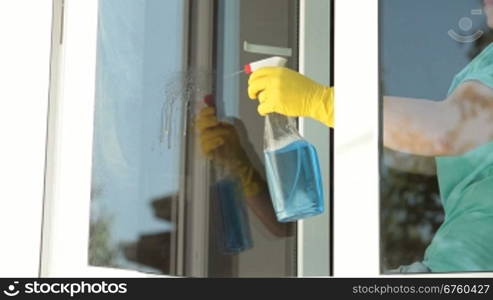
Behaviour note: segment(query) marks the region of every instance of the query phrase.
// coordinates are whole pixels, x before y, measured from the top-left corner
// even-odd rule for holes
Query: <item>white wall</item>
[[[0,148],[0,235],[2,239],[0,250],[0,276],[19,277],[36,276],[38,272],[41,229],[45,150],[49,80],[52,0],[1,0],[0,5],[0,35],[2,39],[0,51],[0,136],[2,140]]]

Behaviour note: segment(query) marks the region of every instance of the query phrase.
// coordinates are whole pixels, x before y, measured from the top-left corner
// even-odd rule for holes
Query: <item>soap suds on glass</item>
[[[171,75],[166,81],[164,93],[165,97],[161,113],[161,127],[159,140],[161,144],[165,143],[170,150],[174,144],[172,142],[180,126],[177,125],[183,120],[182,135],[186,134],[188,119],[187,121],[188,109],[192,101],[210,93],[212,85],[212,73],[195,69],[192,69],[184,72],[178,72]]]

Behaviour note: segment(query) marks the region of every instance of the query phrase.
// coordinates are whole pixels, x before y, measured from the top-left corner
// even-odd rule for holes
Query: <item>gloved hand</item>
[[[206,107],[200,111],[196,118],[195,123],[199,133],[199,140],[202,151],[206,157],[217,162],[229,170],[239,178],[246,196],[254,196],[259,194],[265,189],[265,182],[254,168],[241,145],[236,129],[231,124],[219,122],[216,117],[214,107]]]
[[[260,103],[258,107],[258,111],[260,115],[265,115],[273,112],[293,117],[297,116],[310,117],[319,121],[333,128],[333,88],[327,87],[317,83],[295,71],[281,67],[264,67],[254,72],[250,75],[249,81],[248,94],[251,99],[258,99]]]

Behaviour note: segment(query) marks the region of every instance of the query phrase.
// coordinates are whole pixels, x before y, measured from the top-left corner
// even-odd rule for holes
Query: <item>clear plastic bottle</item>
[[[301,137],[296,127],[295,119],[274,113],[266,115],[265,121],[264,142],[264,151],[266,170],[270,195],[278,221],[283,222],[289,222],[321,214],[324,210],[322,177],[317,153],[315,147]],[[278,66],[283,67],[288,60],[280,57],[272,57],[263,60],[251,63],[245,66],[245,72],[250,73],[262,67],[271,66]]]
[[[277,114],[269,114],[266,118],[264,141],[264,152],[267,178],[270,194],[277,217],[280,222],[289,222],[321,214],[324,210],[322,177],[320,170],[318,157],[315,147],[301,137],[296,130],[294,119]]]

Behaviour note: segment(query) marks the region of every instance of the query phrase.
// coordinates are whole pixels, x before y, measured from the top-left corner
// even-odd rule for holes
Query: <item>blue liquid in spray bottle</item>
[[[264,153],[268,183],[271,198],[278,222],[289,222],[321,214],[324,210],[324,200],[322,180],[317,153],[314,147],[300,136],[297,130],[295,119],[274,113],[266,115],[264,138]],[[280,57],[272,57],[267,59],[251,63],[245,66],[245,72],[250,73],[262,67],[271,66],[283,67],[288,60]]]
[[[223,168],[215,164],[214,171],[215,182],[213,187],[214,193],[213,201],[214,201],[216,223],[217,225],[217,245],[222,254],[227,255],[234,255],[249,249],[253,247],[253,242],[246,208],[241,185],[238,179]],[[204,99],[205,104],[214,108],[214,99],[212,95],[208,95]],[[223,155],[221,149],[217,149],[215,155]]]
[[[270,193],[278,220],[281,222],[288,222],[317,215],[324,211],[323,200],[323,189],[319,164],[318,157],[314,146],[304,140],[297,140],[280,149],[264,152],[266,164],[266,170]]]
[[[246,250],[252,248],[253,244],[246,209],[242,195],[241,188],[239,182],[230,178],[225,178],[217,182],[215,186],[219,220],[218,221],[218,236],[219,246],[223,254],[236,254]]]

